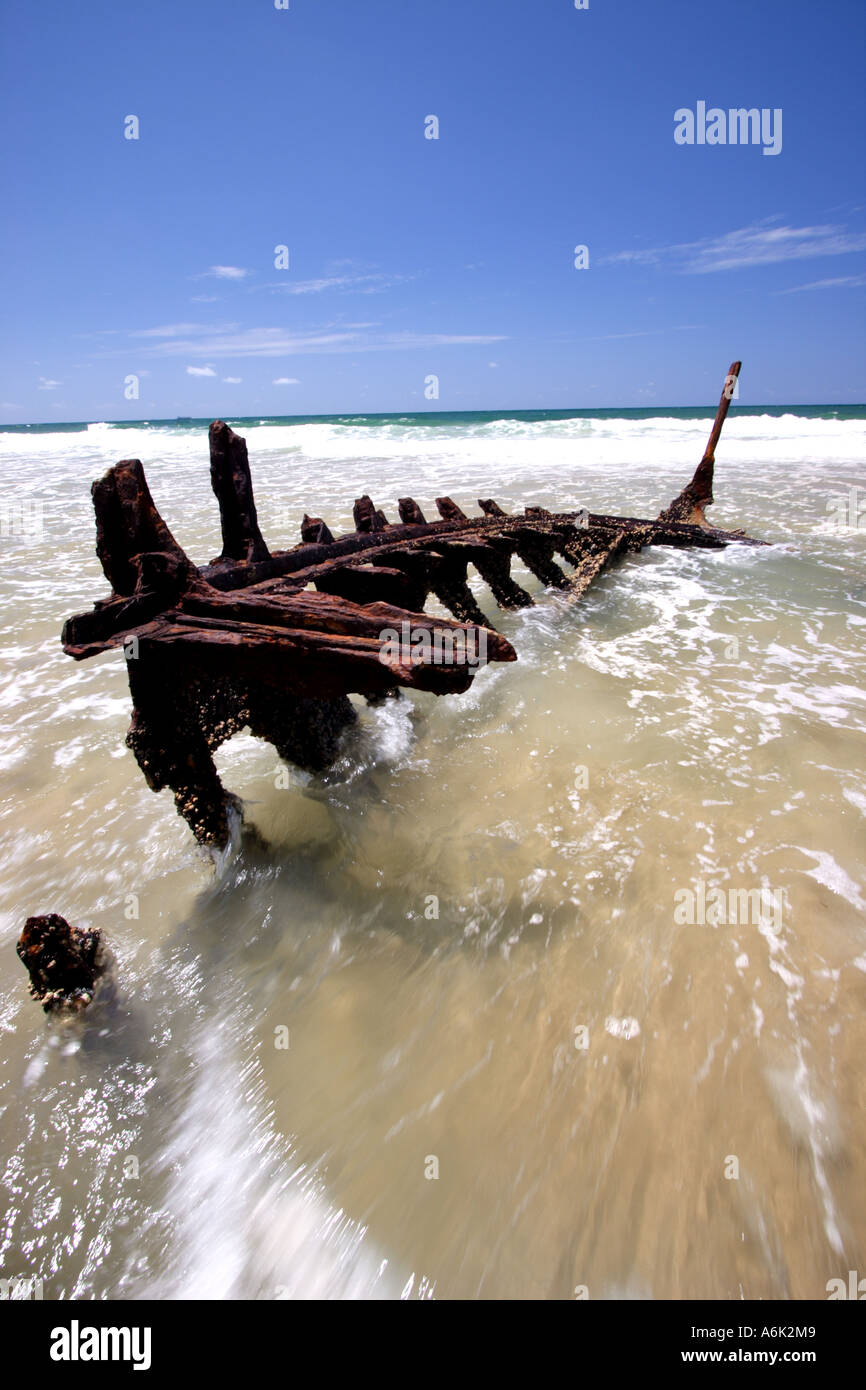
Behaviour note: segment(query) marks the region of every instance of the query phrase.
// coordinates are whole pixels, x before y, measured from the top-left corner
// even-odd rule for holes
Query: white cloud
[[[132,331],[129,336],[144,338],[162,338],[181,337],[218,332],[231,332],[239,326],[235,323],[218,324],[204,324],[196,322],[181,322],[143,330]]]
[[[241,384],[242,379],[238,377],[225,377],[221,380],[227,384]]]
[[[413,276],[367,273],[369,274],[333,275],[302,281],[292,281],[270,282],[260,287],[266,289],[293,295],[305,295],[316,294],[331,290],[352,290],[364,294],[372,294],[381,292],[396,284],[412,280]]]
[[[409,349],[447,346],[487,345],[498,342],[506,341],[505,335],[436,334],[429,334],[406,332],[386,335],[382,342],[369,345],[368,350],[399,349]]]
[[[254,328],[234,331],[214,330],[213,336],[179,338],[167,333],[164,341],[143,349],[147,354],[162,356],[196,356],[206,358],[281,357],[300,354],[414,350],[452,346],[487,345],[505,340],[503,335],[436,334],[407,332],[365,336],[357,331],[326,332],[314,330],[306,334],[293,334],[281,328]]]
[[[866,249],[866,233],[850,232],[843,226],[825,225],[798,227],[770,225],[777,219],[770,220],[726,233],[720,236],[664,247],[619,252],[602,258],[602,263],[662,264],[672,262],[682,274],[700,274],[819,257],[854,253]]]
[[[284,377],[274,379],[273,384],[276,385],[295,385],[300,384],[300,379]]]
[[[824,279],[793,287],[776,293],[787,294],[808,290],[840,287],[845,286],[854,287],[866,285],[866,274],[859,275]]]
[[[38,389],[43,390],[53,390],[62,385],[62,382],[40,376]]]
[[[654,336],[676,331],[690,331],[703,329],[706,325],[690,325],[686,324],[648,330],[635,330],[618,333],[592,336],[584,341],[609,341],[622,340],[647,336]]]
[[[195,337],[179,338],[168,337],[163,341],[149,346],[142,351],[154,356],[249,357],[276,357],[296,353],[336,350],[343,344],[354,343],[358,335],[354,333],[331,333],[315,332],[305,335],[294,335],[280,328],[237,329],[233,326],[229,332],[219,328],[212,330],[212,335],[199,339]]]
[[[214,369],[208,366],[203,367],[187,366],[185,371],[191,376],[203,378],[214,378],[217,374]]]
[[[646,336],[650,336],[664,330],[636,330],[615,334],[600,335],[595,341],[621,340]]]
[[[213,265],[198,278],[214,278],[230,280],[239,280],[248,276],[251,272],[245,268],[223,265]]]

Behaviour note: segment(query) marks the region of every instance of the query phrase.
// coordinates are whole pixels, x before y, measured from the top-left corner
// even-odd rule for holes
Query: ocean
[[[281,769],[273,749],[242,733],[216,755],[223,782],[245,801],[245,829],[222,855],[198,847],[167,793],[152,794],[124,743],[131,705],[121,652],[75,664],[60,651],[61,623],[108,593],[95,552],[90,483],[120,458],[141,458],[156,503],[181,545],[201,564],[219,553],[219,515],[209,484],[206,420],[0,428],[0,743],[3,888],[0,922],[0,1162],[5,1212],[0,1228],[0,1278],[40,1280],[44,1298],[825,1299],[828,1280],[866,1269],[866,834],[866,407],[734,407],[717,451],[713,523],[770,541],[768,548],[649,549],[609,570],[577,604],[514,568],[537,605],[503,614],[475,576],[478,603],[516,648],[518,663],[485,667],[464,696],[409,695],[367,708],[337,765],[321,776]],[[248,442],[260,527],[272,550],[296,544],[305,511],[349,531],[354,499],[365,492],[395,520],[397,497],[413,495],[429,518],[443,493],[474,514],[477,500],[654,517],[690,479],[712,426],[712,410],[670,409],[229,420]],[[49,1022],[31,999],[14,944],[27,915],[52,911],[103,931],[117,958],[117,982],[75,1023]]]

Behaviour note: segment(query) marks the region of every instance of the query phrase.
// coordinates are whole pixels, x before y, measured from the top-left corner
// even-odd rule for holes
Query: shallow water
[[[866,1106],[864,1102],[866,719],[866,452],[862,422],[788,416],[729,419],[718,454],[714,521],[772,540],[772,549],[648,550],[607,574],[577,606],[518,575],[539,601],[521,614],[500,614],[477,579],[479,602],[518,649],[518,664],[483,669],[467,695],[441,700],[418,694],[368,710],[337,767],[318,779],[293,770],[284,788],[273,749],[240,735],[217,755],[224,782],[245,799],[247,829],[217,862],[195,846],[168,793],[152,795],[123,743],[131,708],[120,654],[73,664],[59,649],[60,624],[107,591],[94,550],[89,482],[120,457],[141,456],[155,500],[181,543],[200,562],[218,552],[218,521],[201,430],[94,427],[83,433],[0,434],[1,503],[42,507],[43,535],[4,538],[0,574],[3,912],[0,916],[0,1134],[7,1213],[0,1229],[1,1277],[41,1277],[46,1298],[208,1297],[559,1298],[785,1298],[824,1297],[827,1280],[866,1267]],[[443,492],[473,511],[476,498],[654,516],[691,476],[712,422],[672,416],[656,419],[265,425],[247,431],[261,527],[271,544],[293,544],[305,509],[347,530],[354,497],[368,491],[389,514],[408,492],[428,511]],[[26,915],[50,910],[104,930],[118,957],[118,992],[72,1026],[50,1025],[28,995],[13,945]],[[758,920],[683,923],[676,906],[698,888],[764,893]]]

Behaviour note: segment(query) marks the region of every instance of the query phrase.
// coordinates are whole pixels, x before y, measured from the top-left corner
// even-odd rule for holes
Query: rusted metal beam
[[[222,421],[217,420],[210,425],[209,434],[211,483],[219,504],[223,544],[221,559],[245,562],[263,561],[269,559],[269,551],[259,530],[248,458],[246,441]]]
[[[731,365],[724,385],[713,425],[704,454],[691,481],[675,499],[660,513],[659,520],[678,521],[708,527],[704,510],[713,503],[713,488],[715,452],[727,414],[741,367],[741,361],[735,361]]]

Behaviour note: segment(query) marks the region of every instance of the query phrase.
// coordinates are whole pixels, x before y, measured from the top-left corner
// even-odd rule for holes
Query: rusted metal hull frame
[[[178,545],[153,503],[140,460],[123,460],[92,486],[99,557],[112,588],[111,597],[63,626],[63,650],[80,660],[123,645],[128,662],[134,716],[127,740],[153,790],[172,788],[178,810],[202,843],[226,845],[235,800],[221,785],[213,760],[214,749],[243,727],[272,744],[283,760],[316,772],[332,764],[357,713],[348,696],[354,693],[375,701],[403,686],[445,695],[466,691],[483,661],[514,661],[517,653],[481,611],[467,579],[472,564],[503,609],[529,607],[535,600],[510,574],[515,556],[543,583],[579,598],[617,556],[651,545],[721,548],[731,543],[760,544],[743,534],[710,528],[703,511],[712,501],[714,453],[740,363],[731,367],[708,446],[692,480],[656,520],[530,507],[521,515],[509,515],[492,499],[479,499],[483,515],[469,518],[448,496],[435,499],[441,520],[428,523],[414,498],[399,499],[400,524],[392,524],[367,495],[354,502],[355,532],[335,538],[322,518],[303,516],[301,545],[271,553],[259,531],[245,442],[220,420],[210,426],[211,480],[220,508],[223,548],[220,557],[199,569]],[[383,635],[409,631],[419,647],[390,649]],[[431,593],[455,616],[436,620],[422,611]],[[446,635],[453,659],[437,660],[431,636]],[[573,571],[568,576],[553,557],[563,558]]]

